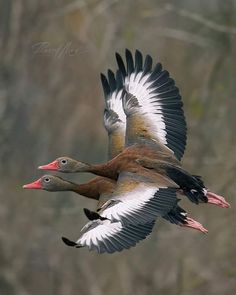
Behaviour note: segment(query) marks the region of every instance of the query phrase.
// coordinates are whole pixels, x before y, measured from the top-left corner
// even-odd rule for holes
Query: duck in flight
[[[71,191],[83,196],[93,199],[98,201],[97,208],[97,212],[103,210],[103,205],[107,203],[110,199],[116,188],[116,181],[108,178],[102,177],[96,177],[84,184],[79,184],[68,181],[60,177],[53,175],[45,175],[33,182],[22,186],[26,189],[38,189],[45,190],[51,192],[67,191]],[[188,216],[187,212],[178,205],[179,199],[175,198],[175,202],[173,206],[169,212],[165,213],[161,213],[162,215],[161,217],[168,221],[172,223],[180,226],[193,228],[200,231],[206,233],[207,231],[202,225],[193,219]],[[161,210],[161,207],[158,209]]]
[[[129,222],[125,225],[118,221],[112,221],[107,218],[100,217],[100,212],[106,209],[102,207],[110,198],[115,189],[116,185],[115,181],[104,177],[97,177],[85,184],[77,184],[63,179],[57,176],[50,175],[46,175],[31,183],[23,186],[26,189],[42,189],[48,191],[72,191],[76,193],[92,199],[98,200],[97,211],[99,214],[84,208],[84,212],[90,221],[82,230],[82,235],[75,243],[64,237],[62,239],[66,245],[76,247],[78,248],[86,246],[91,250],[95,250],[100,253],[112,253],[135,246],[138,242],[146,238],[152,231],[155,224],[155,219],[148,222],[137,217],[137,222]],[[162,200],[159,200],[159,207],[156,203],[151,204],[156,206],[155,210],[159,210],[161,217],[171,223],[183,227],[196,229],[204,233],[208,232],[200,223],[188,216],[187,212],[178,205],[178,199],[174,198],[174,204],[171,210],[165,214],[160,212],[164,208],[162,202],[166,199],[169,203],[169,195],[163,194]]]
[[[70,173],[75,172],[92,172],[103,179],[107,178],[114,181],[114,186],[109,198],[98,207],[98,211],[86,227],[86,231],[76,243],[70,241],[64,238],[64,242],[71,246],[87,246],[100,252],[108,252],[112,250],[107,245],[111,242],[115,252],[116,238],[109,236],[109,243],[106,239],[109,226],[115,223],[120,226],[120,231],[124,232],[128,226],[138,227],[134,231],[149,225],[148,229],[142,237],[149,234],[152,228],[154,220],[159,217],[167,216],[174,208],[178,208],[178,218],[183,217],[185,213],[177,204],[176,193],[185,194],[193,203],[211,203],[223,207],[230,207],[224,198],[212,193],[207,189],[199,176],[192,175],[182,168],[180,161],[184,153],[187,135],[187,128],[182,106],[181,97],[174,81],[166,70],[163,70],[160,63],[153,67],[151,57],[147,55],[144,61],[141,53],[136,50],[134,59],[130,50],[126,50],[126,67],[121,56],[116,54],[118,68],[116,75],[108,69],[108,79],[102,74],[101,79],[105,96],[106,106],[104,113],[104,125],[109,135],[109,162],[102,164],[92,165],[64,157],[59,158],[49,164],[38,167],[45,170],[53,170]],[[93,230],[92,237],[88,234],[91,230],[91,225]],[[102,226],[106,223],[106,231]]]

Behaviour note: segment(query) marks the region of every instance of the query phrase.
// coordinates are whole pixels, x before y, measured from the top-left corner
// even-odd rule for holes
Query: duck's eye
[[[62,159],[61,162],[61,164],[65,165],[66,163],[67,165],[67,160],[66,159]]]
[[[46,182],[50,182],[50,177],[49,179],[48,177],[43,180]]]

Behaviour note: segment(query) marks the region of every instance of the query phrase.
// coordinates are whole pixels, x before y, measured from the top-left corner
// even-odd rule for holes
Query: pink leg
[[[200,231],[204,233],[208,233],[208,230],[203,227],[203,225],[193,219],[189,217],[186,218],[187,223],[182,225],[182,226],[192,228]]]
[[[208,203],[216,205],[223,208],[229,208],[231,207],[229,203],[226,201],[224,197],[217,195],[209,191],[207,191],[207,193]]]

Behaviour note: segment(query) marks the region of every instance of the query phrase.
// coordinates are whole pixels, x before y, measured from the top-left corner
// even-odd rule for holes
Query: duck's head
[[[48,164],[44,165],[38,167],[38,169],[45,170],[50,170],[62,172],[66,173],[81,172],[86,171],[87,167],[88,169],[88,164],[81,162],[78,161],[68,157],[60,157]]]
[[[45,175],[43,176],[37,180],[31,183],[27,184],[22,187],[25,189],[39,189],[49,191],[65,191],[70,190],[73,188],[74,184],[61,178],[57,176],[51,175]]]

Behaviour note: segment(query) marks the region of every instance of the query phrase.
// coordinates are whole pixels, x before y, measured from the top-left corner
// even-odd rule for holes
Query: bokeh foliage
[[[189,295],[206,294],[210,295],[233,294],[236,289],[235,187],[236,165],[235,148],[236,100],[235,96],[236,4],[234,0],[222,1],[218,0],[168,1],[70,0],[1,0],[0,5],[0,157],[1,161],[0,174],[1,179],[0,196],[0,294],[19,295],[55,295],[82,294],[103,295],[154,294]],[[188,144],[184,162],[185,167],[194,173],[203,176],[208,187],[225,196],[232,205],[232,209],[226,210],[207,205],[195,206],[184,200],[182,204],[192,215],[210,230],[207,236],[167,224],[163,221],[158,222],[153,235],[134,249],[109,256],[90,253],[85,250],[67,248],[60,240],[62,234],[75,239],[86,220],[82,212],[83,207],[95,208],[95,203],[70,193],[50,193],[39,191],[23,191],[21,185],[39,177],[41,173],[36,170],[37,166],[48,162],[59,156],[66,155],[89,162],[100,162],[106,160],[107,146],[107,136],[102,124],[102,116],[104,105],[99,77],[99,73],[115,67],[114,52],[124,53],[125,48],[151,54],[155,61],[161,61],[175,79],[182,93],[188,125]],[[64,175],[77,182],[85,182],[90,175]]]

